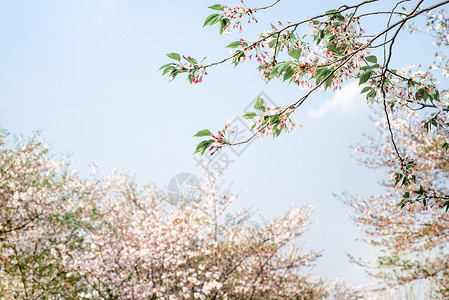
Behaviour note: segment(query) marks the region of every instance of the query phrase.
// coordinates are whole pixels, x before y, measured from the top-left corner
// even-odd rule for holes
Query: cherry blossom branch
[[[396,3],[390,12],[374,12],[357,15],[358,9],[364,5],[376,2],[378,0],[370,0],[351,6],[342,6],[336,10],[284,26],[280,29],[274,27],[272,32],[261,34],[257,41],[250,43],[242,39],[229,45],[228,48],[240,48],[236,52],[220,61],[202,65],[197,63],[194,59],[182,57],[192,65],[182,64],[179,55],[172,53],[169,57],[179,61],[180,65],[165,66],[164,74],[168,72],[189,72],[189,80],[192,82],[192,73],[218,65],[230,60],[236,65],[247,58],[251,59],[253,53],[249,51],[254,49],[254,55],[260,63],[259,69],[266,80],[283,77],[284,81],[288,80],[309,89],[304,95],[290,105],[282,108],[276,108],[275,116],[261,109],[256,113],[252,112],[244,115],[248,119],[258,117],[253,120],[252,135],[245,140],[233,143],[225,136],[225,131],[229,124],[215,136],[206,129],[194,136],[212,136],[213,140],[202,141],[194,151],[203,154],[208,147],[211,155],[224,146],[233,146],[247,143],[259,135],[264,134],[277,136],[282,128],[288,131],[293,128],[274,125],[273,119],[283,117],[285,122],[290,121],[291,114],[307,100],[312,93],[321,88],[327,89],[331,85],[335,90],[347,78],[360,78],[359,85],[368,82],[361,92],[371,91],[366,95],[369,102],[377,97],[376,91],[382,93],[378,100],[382,104],[387,126],[389,141],[400,164],[401,175],[405,176],[403,183],[407,185],[416,180],[410,169],[415,166],[413,159],[409,161],[398,147],[392,127],[391,118],[396,100],[388,100],[394,87],[390,80],[395,72],[389,69],[396,40],[400,32],[408,21],[424,13],[447,4],[449,1],[443,1],[425,8],[418,9],[424,1],[418,1],[411,11],[406,13],[395,12],[399,5],[408,1],[402,0]],[[375,35],[363,35],[359,22],[360,18],[376,15],[388,15],[387,27]],[[433,106],[433,100],[438,100],[438,91],[435,84],[429,79],[429,84],[420,89],[416,88],[415,96],[411,95],[415,87],[408,88],[405,100],[401,105],[411,109],[412,98],[426,100],[430,98]],[[301,40],[296,32],[299,26],[311,22],[312,29],[314,41],[323,51],[310,50],[308,42]],[[383,66],[378,65],[376,56],[365,56],[364,50],[377,48],[383,46]],[[277,59],[284,48],[288,50],[288,55],[296,59],[278,63]],[[430,103],[416,103],[421,109],[431,107]],[[402,16],[403,18],[391,24],[393,16]],[[253,10],[244,9],[244,13],[253,16]],[[339,13],[352,10],[352,14],[343,16]],[[320,18],[328,16],[328,20],[320,22]],[[196,76],[193,83],[201,82],[202,75],[198,81]],[[442,111],[446,111],[448,107],[438,108]],[[381,44],[373,44],[383,38]],[[262,49],[268,44],[268,52]],[[231,18],[228,12],[225,16]],[[390,32],[394,32],[390,39]],[[387,106],[391,105],[391,112]],[[217,4],[215,9],[220,10]],[[305,85],[302,81],[308,81]],[[274,54],[269,53],[273,50]]]
[[[291,24],[262,38],[257,41],[252,43],[243,49],[243,51],[253,49],[257,45],[270,38],[283,32],[287,30],[292,29],[292,34],[296,30],[298,26],[303,24],[308,23],[314,20],[333,15],[337,12],[341,13],[342,12],[356,8],[358,8],[364,5],[380,1],[378,0],[367,0],[355,5],[349,6],[344,5],[339,8],[336,12],[330,12],[318,15],[293,24]],[[222,64],[237,57],[240,54],[236,53],[232,55],[219,61],[204,65],[200,65],[194,69],[198,70],[202,69],[206,69],[214,66]],[[276,2],[277,4],[280,0]]]
[[[249,49],[253,49],[255,45],[257,45],[264,41],[289,29],[293,28],[292,33],[296,30],[298,26],[312,21],[318,19],[335,14],[335,12],[328,12],[330,13],[321,14],[287,26],[277,31],[273,32],[253,43],[244,48],[244,50]],[[393,25],[386,31],[384,30],[381,35],[382,35],[389,30],[395,27],[399,24],[404,23],[410,19],[414,18],[419,15],[423,13],[434,9],[449,3],[447,0],[442,2],[421,10],[417,13],[413,14],[409,14],[402,20],[398,22]],[[222,64],[238,56],[238,53],[236,53],[220,61],[215,62],[205,65],[200,65],[195,69],[205,69],[214,66]],[[356,5],[348,6],[345,5],[340,7],[336,12],[343,12],[351,9],[358,8],[364,5],[379,1],[380,0],[368,0],[363,2]],[[376,39],[380,36],[378,35],[380,34],[376,35]],[[388,13],[392,15],[392,12]],[[421,0],[420,3],[423,1]]]
[[[401,29],[407,21],[425,12],[448,3],[449,1],[445,1],[443,2],[416,12],[417,7],[410,13],[406,17],[383,30],[367,43],[355,51],[347,55],[346,59],[341,63],[328,75],[319,83],[298,100],[287,107],[278,114],[281,115],[285,113],[289,109],[293,111],[297,109],[310,95],[314,91],[322,86],[324,82],[333,76],[335,72],[343,66],[357,53],[367,48],[376,40],[397,26],[399,26],[391,40],[390,47],[390,54],[386,63],[385,63],[382,75],[384,78],[392,53],[392,49],[394,41]],[[394,140],[394,136],[391,130],[391,126],[386,106],[385,100],[386,98],[385,89],[383,88],[384,80],[382,80],[382,90],[384,98],[384,109],[386,113],[387,122],[390,129],[391,139],[393,146],[401,161],[401,165],[405,163],[400,153]],[[233,146],[248,143],[258,135],[262,131],[270,124],[266,124],[251,136],[245,140],[234,143],[227,143],[227,145]]]

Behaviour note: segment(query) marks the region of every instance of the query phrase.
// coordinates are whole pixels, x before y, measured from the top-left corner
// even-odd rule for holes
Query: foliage
[[[200,83],[210,68],[229,61],[236,66],[246,61],[257,60],[259,73],[264,81],[280,80],[305,90],[303,96],[283,107],[266,108],[261,98],[254,107],[256,111],[245,114],[244,118],[252,120],[252,135],[244,140],[232,143],[226,130],[228,123],[217,135],[209,134],[212,138],[199,143],[195,151],[202,154],[209,150],[211,155],[224,146],[231,146],[249,142],[253,138],[261,135],[277,137],[282,131],[288,132],[295,128],[290,116],[317,90],[338,89],[347,82],[355,79],[363,86],[362,93],[366,93],[366,99],[383,110],[384,118],[390,133],[387,137],[397,160],[396,185],[415,191],[414,197],[404,197],[400,202],[401,208],[419,201],[426,208],[428,198],[432,202],[438,202],[438,206],[449,208],[449,195],[426,193],[430,188],[423,185],[413,172],[417,161],[408,153],[408,149],[400,149],[391,128],[391,120],[405,111],[422,110],[413,126],[426,128],[429,133],[436,128],[448,128],[449,91],[439,86],[438,76],[449,76],[448,61],[443,52],[436,52],[437,61],[430,68],[412,67],[396,70],[391,65],[397,39],[400,34],[407,30],[412,32],[420,30],[418,24],[426,21],[427,32],[436,38],[436,47],[448,45],[447,17],[444,10],[434,13],[449,3],[445,1],[434,2],[421,0],[411,1],[395,1],[388,3],[386,11],[379,11],[375,5],[378,0],[368,0],[352,5],[344,5],[307,19],[296,21],[278,21],[252,40],[240,39],[226,46],[235,50],[232,55],[220,61],[208,63],[174,53],[167,55],[174,61],[161,67],[162,73],[172,80],[180,74],[186,74],[190,83]],[[280,0],[262,8],[249,8],[244,2],[238,7],[217,4],[208,8],[216,11],[206,19],[204,26],[219,24],[219,34],[243,30],[241,21],[257,22],[256,13],[281,4]],[[376,31],[367,33],[363,28],[370,22],[383,25]],[[443,140],[441,147],[447,151],[449,141]],[[383,51],[381,60],[374,53]]]

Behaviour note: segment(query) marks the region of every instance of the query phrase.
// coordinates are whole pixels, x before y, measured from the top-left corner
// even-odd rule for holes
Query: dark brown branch
[[[259,10],[262,10],[270,8],[274,6],[282,0],[278,0],[276,1],[270,5],[264,7],[252,9],[257,11]]]

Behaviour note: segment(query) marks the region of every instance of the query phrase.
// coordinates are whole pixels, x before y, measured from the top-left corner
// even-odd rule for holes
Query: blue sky
[[[34,130],[41,130],[43,138],[52,144],[53,152],[59,155],[71,154],[73,168],[87,176],[90,163],[96,162],[103,174],[114,168],[127,170],[141,182],[152,182],[163,189],[177,173],[188,172],[200,176],[201,172],[192,154],[198,140],[191,137],[200,129],[219,130],[226,120],[243,114],[243,109],[263,91],[277,105],[287,105],[303,94],[297,88],[276,82],[265,84],[256,74],[256,64],[244,64],[236,69],[229,64],[210,70],[202,85],[194,86],[181,78],[170,83],[157,69],[170,60],[164,54],[176,52],[213,61],[228,55],[229,51],[224,47],[241,36],[236,35],[219,37],[216,27],[201,28],[204,20],[211,12],[206,7],[216,3],[208,1],[176,1],[166,2],[149,0],[57,1],[0,1],[0,126],[15,134],[29,136]],[[304,127],[289,135],[282,135],[274,141],[270,138],[255,140],[224,172],[223,177],[232,190],[240,195],[234,208],[256,206],[266,220],[286,211],[292,202],[299,206],[304,202],[315,207],[309,232],[304,235],[305,249],[324,249],[323,256],[317,263],[314,273],[326,277],[343,277],[358,285],[365,281],[359,268],[348,263],[346,252],[358,256],[370,256],[370,251],[354,239],[361,237],[356,227],[347,220],[347,208],[331,195],[347,191],[367,196],[382,191],[375,183],[385,175],[356,165],[349,147],[364,140],[362,134],[374,131],[367,117],[370,112],[362,96],[357,93],[357,84],[351,84],[338,92],[313,95],[296,114],[295,118]],[[320,5],[313,5],[312,1],[293,1],[284,1],[271,12],[260,15],[260,27],[250,26],[243,37],[249,37],[267,28],[273,19],[299,19],[337,6],[344,1],[320,1]],[[399,52],[398,61],[406,61],[413,53]]]

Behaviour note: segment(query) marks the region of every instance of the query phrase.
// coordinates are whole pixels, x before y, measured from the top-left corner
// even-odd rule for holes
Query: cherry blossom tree
[[[0,299],[41,299],[55,297],[71,298],[79,292],[79,276],[68,277],[66,265],[70,264],[72,260],[68,254],[70,250],[79,247],[82,241],[78,232],[80,225],[78,218],[78,207],[83,191],[83,185],[76,177],[68,171],[66,163],[48,155],[48,145],[34,137],[26,141],[18,141],[16,145],[12,146],[5,131],[0,131]]]
[[[394,119],[390,125],[396,139],[397,147],[407,149],[417,162],[411,167],[416,180],[429,189],[412,191],[411,187],[405,188],[396,186],[397,176],[394,172],[382,182],[388,192],[384,195],[363,198],[348,195],[342,199],[354,210],[352,218],[366,236],[366,241],[376,250],[377,258],[374,263],[365,262],[364,265],[369,273],[382,282],[384,287],[388,286],[397,289],[402,286],[412,287],[417,284],[426,284],[431,298],[447,299],[449,295],[448,249],[449,241],[449,215],[445,212],[431,207],[442,207],[442,203],[436,200],[436,195],[448,194],[449,167],[448,165],[449,153],[440,146],[448,137],[448,132],[446,128],[441,126],[429,133],[426,128],[415,126],[419,116],[415,113],[410,113]],[[375,124],[379,129],[380,134],[378,138],[369,137],[368,144],[355,147],[360,163],[371,168],[385,168],[389,170],[394,169],[398,163],[395,159],[395,153],[386,141],[385,137],[391,134],[385,124],[374,119]],[[420,202],[428,202],[423,205],[418,202],[406,205],[406,209],[397,208],[397,201],[410,198],[411,193],[418,194]]]
[[[113,299],[117,298],[138,299],[232,299],[236,298],[271,299],[285,298],[294,299],[314,299],[325,295],[325,289],[321,281],[312,279],[307,271],[313,261],[320,256],[317,252],[302,253],[298,239],[308,224],[309,208],[294,208],[279,218],[265,224],[255,224],[249,211],[230,213],[226,211],[236,197],[219,188],[216,176],[208,175],[206,181],[199,189],[199,199],[171,200],[163,193],[149,186],[139,187],[127,175],[113,173],[96,182],[91,204],[84,207],[91,212],[90,230],[85,240],[86,247],[73,252],[74,262],[70,264],[74,271],[83,273],[89,288],[82,296],[87,297]]]
[[[299,239],[309,224],[310,207],[292,208],[289,212],[270,222],[256,223],[252,211],[230,212],[228,208],[236,198],[218,185],[218,177],[209,173],[204,184],[198,188],[197,198],[172,200],[167,194],[148,185],[139,187],[131,177],[115,171],[104,177],[95,176],[90,180],[82,180],[70,170],[66,162],[48,154],[48,145],[34,137],[12,143],[6,132],[1,131],[0,143],[0,297],[7,299],[202,299],[264,298],[315,299],[322,298],[327,292],[323,280],[310,276],[309,269],[320,255],[317,251],[304,252]]]
[[[251,121],[252,136],[233,143],[229,137],[233,133],[227,131],[228,123],[216,135],[207,129],[199,131],[195,137],[210,137],[200,142],[194,152],[202,155],[207,151],[212,155],[224,146],[232,146],[248,142],[256,136],[277,136],[282,132],[288,132],[295,128],[291,116],[314,92],[329,89],[335,90],[352,80],[357,80],[363,88],[367,101],[382,109],[384,122],[390,132],[386,137],[395,154],[397,184],[411,190],[400,202],[401,207],[418,202],[425,206],[430,202],[449,208],[449,194],[434,194],[431,188],[418,181],[413,171],[417,162],[407,149],[399,149],[391,126],[392,120],[405,112],[420,110],[413,127],[424,127],[429,131],[438,128],[446,128],[449,122],[447,115],[449,108],[448,90],[440,85],[440,79],[448,76],[448,60],[443,51],[436,51],[437,61],[431,66],[407,67],[403,69],[393,67],[398,36],[421,30],[435,37],[435,47],[444,48],[448,45],[447,15],[443,9],[448,6],[449,1],[401,0],[383,2],[383,11],[376,5],[381,0],[367,0],[351,5],[343,5],[306,19],[290,21],[277,21],[268,28],[263,28],[258,36],[250,40],[240,38],[226,47],[234,50],[233,54],[218,62],[207,62],[176,53],[166,54],[173,61],[161,67],[162,73],[172,80],[179,75],[186,75],[190,83],[199,84],[210,69],[228,61],[237,66],[243,62],[255,61],[260,75],[264,81],[279,80],[296,86],[305,92],[299,99],[289,101],[287,105],[280,107],[267,107],[260,97],[254,106],[255,111],[246,113],[243,117]],[[235,7],[219,4],[208,7],[217,12],[207,17],[203,26],[218,25],[220,34],[244,31],[244,22],[257,23],[257,14],[267,11],[275,5],[283,5],[282,1],[278,0],[268,6],[251,8],[242,0],[241,6]],[[379,24],[377,31],[367,32],[363,29],[369,22]],[[440,147],[447,151],[448,141],[443,139]]]

